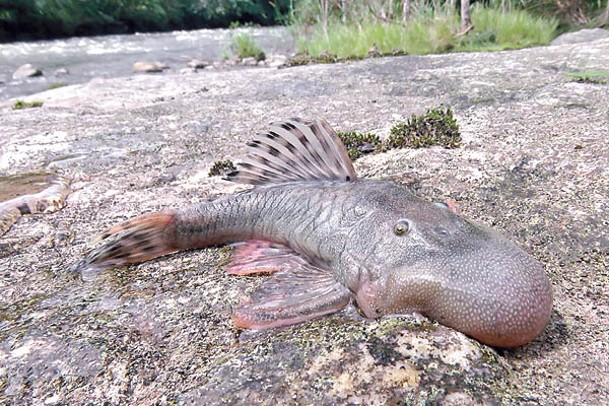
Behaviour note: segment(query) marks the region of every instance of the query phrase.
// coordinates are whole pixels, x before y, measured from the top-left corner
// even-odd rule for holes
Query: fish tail
[[[176,230],[177,216],[175,212],[168,211],[148,214],[132,219],[110,228],[96,239],[101,245],[89,253],[86,258],[76,264],[73,269],[78,272],[87,269],[101,270],[126,264],[139,263],[182,250],[176,238]]]

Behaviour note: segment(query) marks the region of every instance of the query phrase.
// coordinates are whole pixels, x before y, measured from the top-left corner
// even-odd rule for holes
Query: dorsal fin
[[[353,181],[357,177],[347,151],[338,136],[325,120],[319,119],[312,122],[295,118],[275,123],[268,132],[257,136],[254,140],[248,143],[249,149],[247,156],[238,165],[238,170],[228,175],[227,179],[234,182],[258,185],[267,184],[314,180],[324,180]]]

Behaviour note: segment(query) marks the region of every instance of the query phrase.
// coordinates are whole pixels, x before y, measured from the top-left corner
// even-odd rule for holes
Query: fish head
[[[520,248],[490,228],[461,217],[445,205],[428,202],[410,196],[405,204],[399,205],[388,212],[378,213],[369,219],[376,227],[367,229],[368,243],[372,243],[373,251],[367,255],[367,272],[360,273],[356,295],[357,304],[369,318],[389,314],[406,314],[418,312],[475,338],[484,343],[499,347],[512,347],[525,344],[538,335],[548,322],[552,306],[552,295],[550,282],[541,264]]]

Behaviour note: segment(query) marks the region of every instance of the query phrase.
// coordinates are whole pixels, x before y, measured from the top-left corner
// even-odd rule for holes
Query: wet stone
[[[15,80],[20,80],[32,77],[42,76],[43,72],[39,69],[30,64],[25,64],[21,66],[13,73],[12,78]]]

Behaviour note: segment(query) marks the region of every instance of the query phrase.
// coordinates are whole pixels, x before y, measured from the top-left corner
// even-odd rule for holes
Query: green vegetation
[[[582,83],[601,84],[609,84],[609,71],[587,71],[585,72],[568,72],[567,76],[573,79],[574,81]]]
[[[461,137],[458,125],[453,116],[452,108],[448,107],[441,107],[430,109],[422,116],[413,115],[404,123],[398,124],[391,128],[391,133],[387,141],[387,148],[419,148],[437,145],[443,146],[446,148],[458,148],[461,144]]]
[[[554,37],[559,23],[555,18],[537,17],[523,10],[515,10],[503,12],[497,9],[489,9],[475,6],[472,13],[472,21],[475,27],[471,34],[461,38],[455,50],[490,50],[513,49],[548,44]]]
[[[58,83],[53,83],[48,86],[48,88],[49,90],[58,88],[63,87],[68,85],[67,83],[63,82],[56,82]]]
[[[141,32],[187,29],[282,24],[291,25],[298,39],[300,50],[322,62],[330,62],[342,59],[405,53],[420,54],[455,51],[508,49],[545,44],[557,33],[581,27],[609,27],[609,5],[607,0],[491,0],[474,4],[470,10],[471,18],[460,20],[460,1],[442,0],[244,0],[0,0],[0,41],[28,40],[41,38]]]
[[[19,110],[27,108],[35,108],[40,107],[44,104],[43,103],[42,101],[36,101],[28,102],[20,100],[17,100],[14,104],[12,108],[14,109],[12,110]]]
[[[399,51],[410,54],[426,54],[453,51],[488,50],[496,50],[518,48],[547,44],[554,37],[558,24],[556,20],[532,16],[523,10],[516,10],[504,12],[498,10],[476,7],[472,11],[472,21],[475,28],[466,35],[459,35],[460,25],[459,17],[453,13],[434,15],[423,15],[414,17],[405,24],[396,21],[390,23],[370,21],[359,25],[338,23],[328,25],[327,37],[322,26],[317,26],[310,39],[300,38],[299,43],[299,51],[317,58],[324,53],[335,55],[339,58],[366,57],[371,49],[378,49],[378,55],[391,55]]]
[[[378,135],[371,133],[361,133],[353,131],[349,132],[337,132],[337,134],[347,149],[350,159],[355,160],[361,156],[367,154],[380,151],[382,148],[382,143]]]
[[[216,176],[225,176],[237,169],[231,160],[225,159],[226,160],[221,160],[214,162],[208,174],[209,177]]]
[[[234,54],[241,59],[252,57],[256,59],[256,61],[261,61],[266,59],[265,52],[261,49],[253,38],[249,35],[245,33],[241,33],[234,36],[232,40],[231,49]]]
[[[78,0],[0,0],[0,41],[28,40],[42,38],[158,31],[177,29],[192,29],[208,27],[227,27],[232,23],[254,23],[262,25],[270,25],[284,22],[293,0],[105,0],[86,1]]]
[[[385,141],[381,140],[379,136],[373,133],[345,132],[336,132],[347,149],[349,156],[353,161],[365,154],[377,153],[398,148],[422,148],[434,146],[442,146],[450,149],[460,147],[462,141],[458,125],[455,119],[451,108],[441,106],[437,108],[428,109],[424,115],[413,115],[404,123],[395,124],[390,130],[390,135]]]
[[[338,130],[337,134],[346,148],[350,158],[354,161],[364,155],[378,153],[397,148],[418,148],[429,147],[438,145],[447,148],[458,148],[461,144],[461,137],[458,125],[453,115],[452,108],[441,106],[436,108],[428,109],[424,115],[413,115],[404,123],[395,124],[390,130],[390,136],[384,141],[376,133],[364,133],[353,131],[342,132]],[[225,176],[237,169],[230,159],[216,161],[211,167],[208,176]]]

